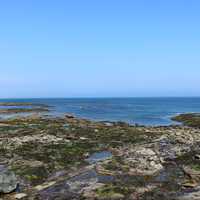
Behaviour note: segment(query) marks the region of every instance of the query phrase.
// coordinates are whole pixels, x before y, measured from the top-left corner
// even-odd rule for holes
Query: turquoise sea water
[[[123,121],[128,122],[133,124],[136,123],[147,125],[167,125],[173,123],[170,119],[171,117],[180,113],[193,112],[200,112],[200,98],[73,98],[59,98],[55,99],[1,99],[0,102],[24,102],[41,103],[46,104],[52,106],[50,114],[57,115],[62,115],[65,113],[71,113],[79,117],[81,117],[96,120]]]

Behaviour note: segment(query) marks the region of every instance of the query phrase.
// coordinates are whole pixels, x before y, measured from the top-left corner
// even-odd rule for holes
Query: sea
[[[174,116],[183,113],[196,112],[200,112],[200,97],[189,98],[179,97],[178,98],[172,97],[165,98],[160,98],[42,98],[20,99],[0,99],[0,102],[25,102],[38,103],[45,104],[50,106],[50,110],[49,115],[58,116],[62,116],[68,113],[72,114],[78,117],[99,121],[120,121],[127,122],[131,124],[150,125],[170,125],[175,123],[170,118]]]

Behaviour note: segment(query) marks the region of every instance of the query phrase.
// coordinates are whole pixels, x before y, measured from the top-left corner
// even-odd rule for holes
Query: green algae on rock
[[[50,111],[46,108],[10,108],[6,109],[0,109],[0,114],[10,114],[25,113],[29,113],[38,112],[36,113],[44,112],[48,112]]]
[[[181,114],[172,118],[172,120],[183,123],[185,125],[193,127],[200,128],[200,113],[187,113],[185,114]]]
[[[34,106],[39,107],[50,107],[48,105],[44,104],[33,103],[25,102],[0,102],[0,106],[7,106],[11,107],[14,106],[14,107],[18,106],[16,107],[21,106],[29,106],[36,107]]]

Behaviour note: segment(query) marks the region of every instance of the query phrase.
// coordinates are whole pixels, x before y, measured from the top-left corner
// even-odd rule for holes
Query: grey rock
[[[70,114],[66,114],[65,117],[69,119],[71,119],[75,118],[74,115]]]
[[[195,190],[188,193],[184,193],[180,195],[177,199],[178,200],[199,200],[200,198],[200,186],[199,186],[194,189]]]
[[[200,160],[200,155],[198,154],[197,154],[193,157],[197,160]]]
[[[9,170],[4,166],[1,165],[0,168],[0,193],[9,193],[13,191],[17,188],[17,184],[18,184],[16,176],[15,176],[14,172],[13,172]]]

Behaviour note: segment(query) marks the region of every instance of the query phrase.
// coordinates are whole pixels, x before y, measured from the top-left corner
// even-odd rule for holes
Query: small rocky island
[[[4,114],[7,115],[11,114],[26,113],[36,113],[45,112],[49,112],[49,106],[42,104],[25,103],[4,103],[0,102],[0,115]]]
[[[48,107],[41,105],[30,108],[5,108],[8,109],[22,109],[21,112],[27,112],[23,109],[33,109],[29,116],[17,116],[0,120],[0,199],[11,200],[15,199],[30,200],[97,200],[200,200],[200,114],[185,114],[174,117],[173,120],[184,123],[181,125],[176,125],[155,127],[147,126],[132,125],[122,122],[99,122],[76,118],[72,115],[67,115],[64,117],[56,117],[45,115],[41,115],[39,110],[34,113],[35,109],[42,109],[41,111],[48,111]],[[9,105],[4,104],[3,106],[16,106],[14,102]]]

